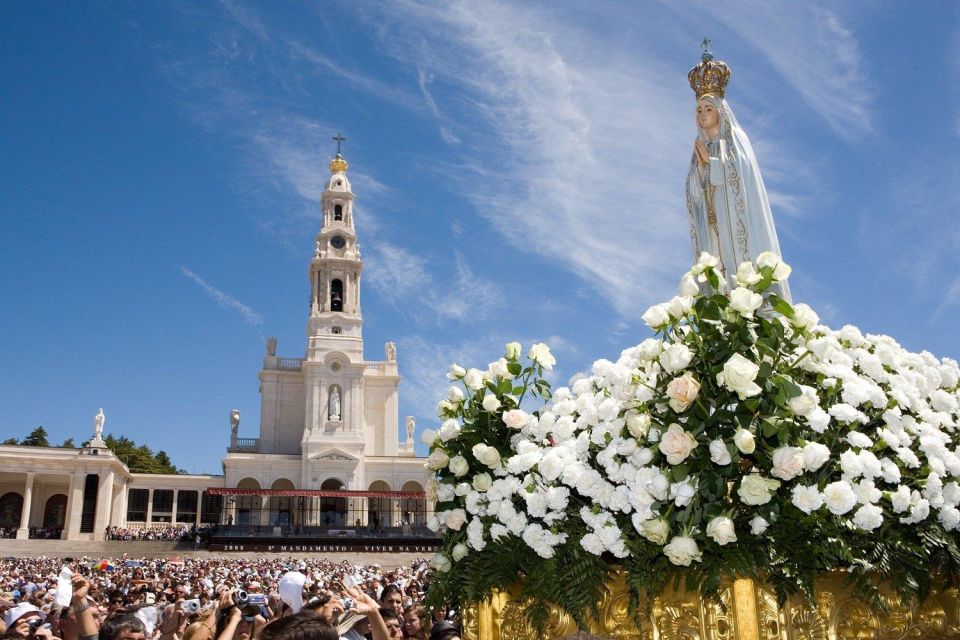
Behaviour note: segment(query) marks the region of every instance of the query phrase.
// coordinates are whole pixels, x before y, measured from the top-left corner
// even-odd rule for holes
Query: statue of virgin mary
[[[719,257],[728,287],[737,287],[734,281],[739,265],[746,261],[755,261],[759,254],[768,250],[781,257],[778,239],[766,191],[750,141],[738,122],[724,96],[730,77],[730,68],[723,61],[714,61],[706,40],[701,63],[689,72],[688,79],[697,96],[696,119],[698,132],[686,184],[687,204],[690,221],[690,232],[695,260],[703,251]],[[769,291],[790,302],[790,292],[786,281],[770,286]]]

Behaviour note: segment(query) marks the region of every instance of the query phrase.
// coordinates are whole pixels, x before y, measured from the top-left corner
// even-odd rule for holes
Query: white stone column
[[[202,497],[203,493],[201,490],[197,490],[196,510],[194,523],[196,527],[199,527],[201,523],[202,501]]]
[[[173,498],[171,512],[171,524],[176,524],[178,516],[178,496],[179,490],[174,488],[173,493]]]
[[[94,526],[93,537],[94,540],[105,540],[105,530],[110,520],[110,515],[112,506],[114,476],[114,472],[111,470],[104,473],[98,474],[99,482],[98,486]]]
[[[29,539],[29,521],[32,505],[32,496],[35,472],[27,472],[24,488],[22,511],[20,521],[20,525],[16,533],[16,539]]]
[[[75,540],[79,539],[83,501],[83,495],[86,473],[84,470],[78,470],[72,475],[69,489],[66,518],[64,529],[65,540]]]
[[[148,491],[148,500],[146,520],[146,527],[149,528],[152,523],[153,499],[154,488],[150,488]]]
[[[118,487],[112,487],[112,504],[110,520],[110,526],[115,526],[119,527],[124,525],[126,516],[126,496],[127,490],[125,484],[122,484]]]

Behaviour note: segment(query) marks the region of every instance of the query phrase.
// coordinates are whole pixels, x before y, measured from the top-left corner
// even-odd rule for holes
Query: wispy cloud
[[[439,134],[444,141],[452,145],[460,144],[461,140],[449,127],[444,124],[444,118],[439,109],[430,91],[428,86],[433,79],[422,67],[418,67],[418,84],[430,111],[438,123]]]
[[[246,324],[255,326],[259,326],[263,324],[263,317],[251,308],[230,295],[211,285],[201,277],[186,267],[181,266],[180,271],[183,275],[200,287],[203,292],[223,308],[237,312]]]
[[[468,319],[475,321],[487,316],[498,307],[499,300],[493,283],[476,275],[461,254],[456,253],[451,283],[441,282],[427,267],[427,261],[409,250],[381,239],[377,242],[368,258],[367,274],[368,282],[375,288],[383,299],[390,302],[399,310],[414,311],[425,308],[429,313],[412,317],[419,324],[431,324],[438,318],[462,321]],[[418,303],[413,307],[408,303],[415,299]]]

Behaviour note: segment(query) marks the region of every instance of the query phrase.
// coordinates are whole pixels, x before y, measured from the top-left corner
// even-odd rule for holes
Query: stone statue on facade
[[[275,336],[271,336],[267,338],[266,343],[267,355],[272,356],[276,356],[276,348],[277,340]]]
[[[238,430],[240,422],[240,411],[237,409],[232,409],[230,412],[231,439],[235,441],[238,436]]]
[[[100,408],[94,419],[95,423],[95,427],[94,436],[90,444],[93,446],[103,446],[103,440],[102,436],[105,420],[105,415],[102,408]]]
[[[340,392],[338,387],[334,387],[331,392],[329,403],[329,419],[332,421],[341,421],[341,399]]]
[[[414,416],[407,416],[405,425],[406,429],[407,442],[409,443],[413,441],[413,437],[416,425]]]
[[[396,361],[396,346],[394,342],[386,342],[385,347],[386,357],[387,361]]]

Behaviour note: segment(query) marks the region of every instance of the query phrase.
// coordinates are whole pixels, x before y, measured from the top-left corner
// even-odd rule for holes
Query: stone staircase
[[[205,559],[220,558],[230,559],[279,558],[312,558],[321,557],[335,562],[348,561],[353,563],[374,564],[389,568],[407,565],[414,560],[430,556],[422,553],[356,552],[314,553],[221,552],[204,551],[194,552],[191,544],[180,542],[145,541],[100,541],[28,540],[0,539],[0,557],[64,557],[96,559],[117,559],[124,556],[132,558],[163,558],[178,557],[182,559],[197,558]]]

